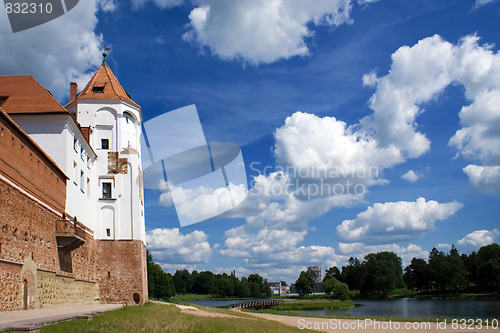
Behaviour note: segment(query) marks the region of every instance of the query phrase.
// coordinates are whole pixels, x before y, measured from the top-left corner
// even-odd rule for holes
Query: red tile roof
[[[0,76],[0,99],[1,107],[7,112],[12,114],[17,113],[60,113],[67,114],[68,112],[52,95],[52,94],[41,85],[30,75],[7,75],[3,76]]]
[[[140,108],[131,98],[129,94],[125,91],[105,61],[103,63],[82,91],[77,95],[76,99],[115,99],[122,100],[139,108]]]

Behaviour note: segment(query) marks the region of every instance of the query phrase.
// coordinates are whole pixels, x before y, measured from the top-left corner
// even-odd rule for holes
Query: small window
[[[112,197],[112,190],[111,192],[112,187],[112,183],[110,182],[103,182],[102,185],[102,198],[105,199],[111,199]]]
[[[93,87],[92,90],[93,93],[104,93],[104,89],[106,82],[96,82]]]
[[[85,182],[84,181],[85,178],[84,173],[82,170],[80,173],[80,189],[83,193],[85,191],[84,186]]]
[[[110,229],[108,228],[107,227],[106,232],[107,237],[110,237]]]
[[[101,149],[103,149],[108,150],[109,148],[109,139],[101,139]]]
[[[75,161],[73,164],[73,167],[75,171],[75,177],[73,181],[74,181],[75,185],[77,185],[77,183],[79,175],[78,171],[77,164]]]

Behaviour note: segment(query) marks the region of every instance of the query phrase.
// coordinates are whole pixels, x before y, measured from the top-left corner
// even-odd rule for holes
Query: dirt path
[[[175,306],[180,309],[182,313],[198,316],[207,317],[238,318],[242,318],[244,317],[235,316],[227,314],[215,312],[206,311],[193,306],[182,305],[171,303],[160,302],[154,301],[150,301],[150,302],[158,304],[173,306]]]

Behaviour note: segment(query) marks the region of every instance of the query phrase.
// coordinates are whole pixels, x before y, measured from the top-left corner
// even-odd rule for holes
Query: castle
[[[0,311],[30,309],[74,303],[95,302],[142,304],[148,300],[147,285],[144,208],[141,161],[141,109],[120,84],[105,60],[79,94],[76,82],[70,84],[70,102],[64,107],[30,75],[16,75],[0,76]]]

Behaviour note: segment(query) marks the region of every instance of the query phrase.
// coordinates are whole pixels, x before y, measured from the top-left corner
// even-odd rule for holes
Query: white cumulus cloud
[[[464,253],[468,253],[479,250],[479,248],[483,246],[492,244],[495,240],[500,234],[500,230],[494,229],[490,231],[486,230],[477,230],[473,232],[468,234],[463,238],[457,241],[457,247],[460,251]]]
[[[103,36],[94,32],[97,22],[96,11],[100,8],[107,10],[111,8],[110,1],[87,0],[82,1],[70,11],[64,15],[45,24],[18,33],[12,34],[6,12],[0,9],[0,44],[4,51],[0,52],[0,74],[31,74],[58,99],[64,104],[66,98],[69,94],[69,82],[74,81],[81,86],[87,83],[96,68],[102,61]]]
[[[309,246],[299,246],[307,234],[307,231],[293,231],[285,229],[272,229],[266,228],[253,232],[248,230],[247,225],[227,230],[225,234],[226,239],[224,245],[224,249],[219,250],[221,255],[229,257],[240,258],[245,268],[252,268],[260,272],[269,272],[269,270],[282,269],[289,270],[292,266],[298,269],[314,264],[325,266],[331,265],[339,260],[339,256],[335,255],[335,251],[332,247],[315,245]]]
[[[178,228],[166,229],[157,228],[147,232],[146,237],[148,248],[152,253],[155,259],[161,264],[182,264],[203,263],[208,261],[212,254],[212,250],[207,239],[207,235],[202,231],[196,230],[188,234],[181,234]]]
[[[445,220],[458,211],[463,205],[457,202],[443,203],[439,203],[435,201],[427,201],[423,198],[419,198],[414,202],[401,201],[397,202],[377,203],[357,215],[356,219],[343,221],[337,228],[337,237],[341,242],[352,243],[361,242],[365,244],[378,245],[413,240],[434,229],[434,223],[439,220]]]
[[[198,6],[192,10],[189,16],[189,30],[184,34],[184,39],[195,43],[203,47],[208,47],[212,53],[226,60],[239,59],[250,64],[269,63],[295,56],[304,56],[309,54],[309,49],[305,41],[315,33],[311,28],[319,25],[336,26],[351,22],[350,13],[353,1],[349,0],[316,0],[312,6],[308,1],[267,0],[228,1],[220,0],[197,0]],[[375,1],[365,0],[357,0],[361,4],[366,4]]]
[[[414,170],[409,170],[409,171],[402,175],[401,178],[410,182],[415,182],[423,176],[421,174],[417,174]]]
[[[469,178],[469,182],[473,190],[482,193],[490,193],[500,197],[500,166],[485,166],[469,165],[463,169]]]

